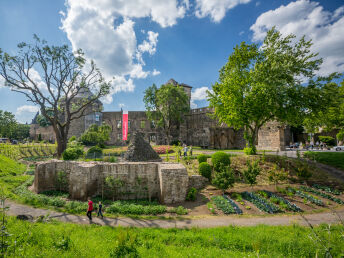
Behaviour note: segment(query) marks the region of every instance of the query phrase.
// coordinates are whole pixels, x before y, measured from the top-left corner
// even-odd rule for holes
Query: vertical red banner
[[[122,124],[122,138],[123,140],[127,140],[128,130],[128,111],[123,111]]]

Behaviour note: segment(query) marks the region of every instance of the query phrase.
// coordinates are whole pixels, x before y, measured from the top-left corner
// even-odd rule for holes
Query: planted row
[[[324,203],[320,200],[300,190],[298,190],[294,188],[288,187],[287,189],[288,191],[293,193],[298,196],[307,200],[319,206],[324,206]]]
[[[276,206],[265,199],[251,192],[243,192],[241,195],[244,199],[252,203],[259,209],[264,212],[271,213],[271,214],[281,212],[281,210]]]
[[[214,196],[211,198],[215,205],[216,205],[217,209],[221,210],[226,214],[232,214],[237,212],[234,209],[226,199],[222,196]]]
[[[313,185],[312,186],[312,187],[317,189],[320,190],[336,195],[340,195],[341,194],[339,190],[331,188],[331,187],[321,185],[315,184]]]
[[[235,202],[226,195],[223,195],[223,196],[229,203],[233,208],[237,214],[241,214],[243,213],[241,209],[239,208]]]
[[[302,212],[303,210],[299,207],[293,203],[290,202],[284,198],[273,193],[265,190],[264,191],[268,196],[270,198],[274,198],[278,200],[279,202],[283,202],[286,206],[286,209],[291,211],[298,212]]]
[[[304,186],[300,186],[300,189],[304,191],[310,192],[317,195],[322,197],[333,201],[339,204],[344,204],[344,201],[338,198],[332,196],[328,194],[321,192],[309,187]]]

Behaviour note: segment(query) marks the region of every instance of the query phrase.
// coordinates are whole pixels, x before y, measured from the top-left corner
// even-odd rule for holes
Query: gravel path
[[[135,219],[123,217],[124,218],[108,218],[100,219],[95,217],[92,222],[99,225],[131,227],[144,227],[167,228],[190,228],[194,227],[205,228],[227,226],[231,225],[240,226],[253,226],[262,224],[269,225],[291,225],[296,223],[300,225],[308,225],[300,215],[285,215],[263,216],[241,217],[238,215],[232,215],[228,216],[219,216],[197,219],[191,219],[187,218],[174,220],[163,220],[159,219],[153,220]],[[86,216],[82,216],[36,208],[8,201],[6,205],[10,207],[8,214],[15,216],[23,214],[32,216],[35,218],[41,216],[45,216],[49,214],[50,218],[53,218],[63,222],[82,224],[91,224]],[[330,212],[326,212],[314,214],[306,214],[304,215],[312,225],[318,225],[322,223],[326,223],[331,224],[340,222],[338,216],[344,221],[344,207],[340,207],[342,208],[336,211],[337,215]]]

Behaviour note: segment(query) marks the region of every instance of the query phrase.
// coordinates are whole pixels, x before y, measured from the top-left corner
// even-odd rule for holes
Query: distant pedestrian
[[[97,217],[101,216],[102,220],[103,218],[102,209],[102,205],[101,201],[99,201],[98,208]]]
[[[188,148],[185,144],[184,151],[183,149],[184,153],[184,157],[186,157],[187,156]]]
[[[93,203],[90,197],[88,197],[88,204],[87,217],[88,217],[91,222],[92,220],[92,215],[93,207]]]
[[[190,144],[190,151],[189,149],[190,155],[191,157],[193,154],[192,144],[191,146]]]

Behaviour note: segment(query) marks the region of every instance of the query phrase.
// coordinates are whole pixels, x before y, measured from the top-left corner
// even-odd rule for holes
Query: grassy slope
[[[312,233],[309,228],[297,226],[279,226],[229,227],[206,229],[173,229],[133,228],[129,229],[93,226],[86,226],[56,222],[47,224],[22,222],[11,218],[8,224],[8,231],[14,234],[11,241],[17,236],[17,248],[16,255],[30,257],[107,257],[116,247],[118,236],[124,232],[137,235],[136,247],[140,257],[242,257],[259,255],[261,257],[306,257],[325,256],[320,244],[311,240]],[[328,243],[336,257],[344,254],[344,242],[339,240],[343,226],[331,226],[331,239]],[[328,233],[324,227],[315,227],[316,231],[320,233],[324,239],[328,239]]]
[[[26,171],[26,166],[8,158],[4,156],[0,155],[0,187],[4,193],[7,197],[12,197],[13,195],[12,190],[20,185],[24,182],[30,177],[22,174]]]
[[[307,151],[309,152],[305,152],[304,156],[312,160],[316,160],[318,162],[332,166],[344,170],[344,152],[315,152]]]

